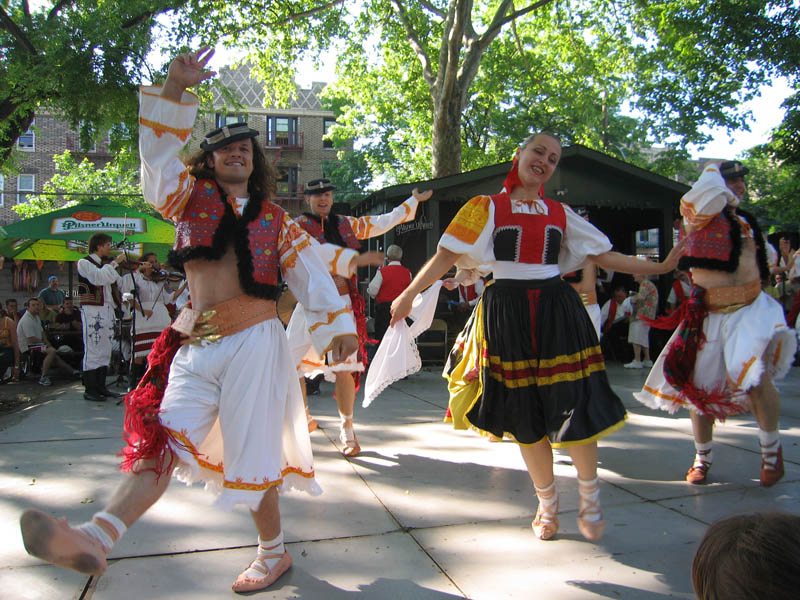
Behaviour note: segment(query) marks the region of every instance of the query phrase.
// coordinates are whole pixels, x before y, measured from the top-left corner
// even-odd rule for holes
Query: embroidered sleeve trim
[[[164,204],[159,211],[164,218],[170,218],[174,216],[180,216],[183,212],[186,205],[191,195],[191,191],[195,180],[193,176],[190,176],[188,170],[183,170],[178,177],[178,185],[176,190],[167,196]]]
[[[139,121],[140,125],[151,128],[157,137],[159,138],[166,133],[170,133],[179,138],[182,142],[186,142],[192,132],[192,128],[181,129],[172,127],[139,116]]]
[[[477,241],[486,224],[489,214],[489,204],[492,199],[488,196],[478,196],[468,201],[458,212],[445,231],[445,235],[450,235],[459,241],[463,243],[472,245]]]
[[[318,328],[324,326],[330,325],[338,317],[351,311],[350,307],[346,307],[333,313],[327,313],[327,321],[318,322],[313,325],[309,327],[309,332],[313,332]]]
[[[333,258],[330,264],[330,268],[328,269],[332,272],[336,272],[336,266],[340,258],[342,253],[344,252],[344,248],[341,248],[336,250]]]
[[[140,94],[158,98],[166,102],[183,106],[195,106],[198,102],[198,97],[194,93],[184,90],[184,94],[188,94],[192,98],[192,102],[180,102],[161,96],[159,92],[158,94],[148,91],[144,86],[140,86]],[[146,86],[161,90],[164,86]]]

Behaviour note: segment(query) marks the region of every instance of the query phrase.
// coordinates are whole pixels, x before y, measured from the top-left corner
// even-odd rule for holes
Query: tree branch
[[[19,43],[23,48],[33,55],[37,55],[39,53],[25,34],[10,17],[1,5],[0,7],[0,23]]]
[[[177,0],[174,5],[168,6],[153,10],[147,11],[129,19],[120,26],[124,30],[140,24],[158,15],[166,12],[170,10],[174,10],[188,3],[188,0]]]
[[[289,15],[283,19],[269,24],[271,26],[277,26],[287,24],[325,11],[338,5],[342,4],[345,0],[332,0],[332,1],[320,6],[298,13],[294,13]]]
[[[492,23],[483,36],[487,36],[495,27],[498,31],[493,33],[492,38],[498,33],[500,28],[509,22],[530,12],[553,2],[555,0],[540,0],[520,10],[513,12],[505,17],[498,20],[501,16],[499,8]]]
[[[62,8],[63,8],[67,5],[72,3],[72,0],[61,0],[49,11],[47,18],[47,22],[51,22],[58,14]]]
[[[434,6],[426,0],[419,0],[419,3],[425,8],[432,13],[442,18],[446,18],[446,13]]]
[[[431,91],[435,84],[435,78],[431,70],[429,57],[410,21],[400,0],[391,0],[399,16],[407,35],[409,42],[416,54],[422,66],[423,76]]]

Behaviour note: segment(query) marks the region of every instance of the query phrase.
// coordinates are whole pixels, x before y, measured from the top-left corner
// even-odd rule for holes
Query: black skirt
[[[467,421],[474,426],[497,436],[509,435],[521,444],[531,444],[546,438],[556,447],[592,442],[620,428],[624,423],[626,412],[620,400],[610,387],[603,357],[593,325],[578,295],[572,287],[558,277],[545,280],[499,280],[486,288],[482,298],[483,347],[480,370],[480,395],[466,414]]]

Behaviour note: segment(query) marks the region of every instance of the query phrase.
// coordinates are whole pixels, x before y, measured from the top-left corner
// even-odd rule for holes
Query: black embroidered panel
[[[543,250],[542,264],[557,264],[562,240],[562,232],[561,228],[554,225],[547,225],[545,228],[545,242]]]
[[[522,237],[522,230],[521,226],[512,226],[500,226],[494,233],[493,240],[495,259],[501,261],[519,262],[521,237]]]

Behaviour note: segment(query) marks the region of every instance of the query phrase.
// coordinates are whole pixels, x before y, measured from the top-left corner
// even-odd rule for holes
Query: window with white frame
[[[4,206],[4,177],[1,173],[0,176],[0,207]]]
[[[28,202],[29,198],[25,192],[33,192],[35,189],[35,175],[31,174],[20,174],[17,178],[17,203],[19,204]]]
[[[20,135],[17,141],[17,148],[22,151],[31,152],[35,151],[35,134],[33,130],[34,122],[32,122],[31,125],[26,132]]]

